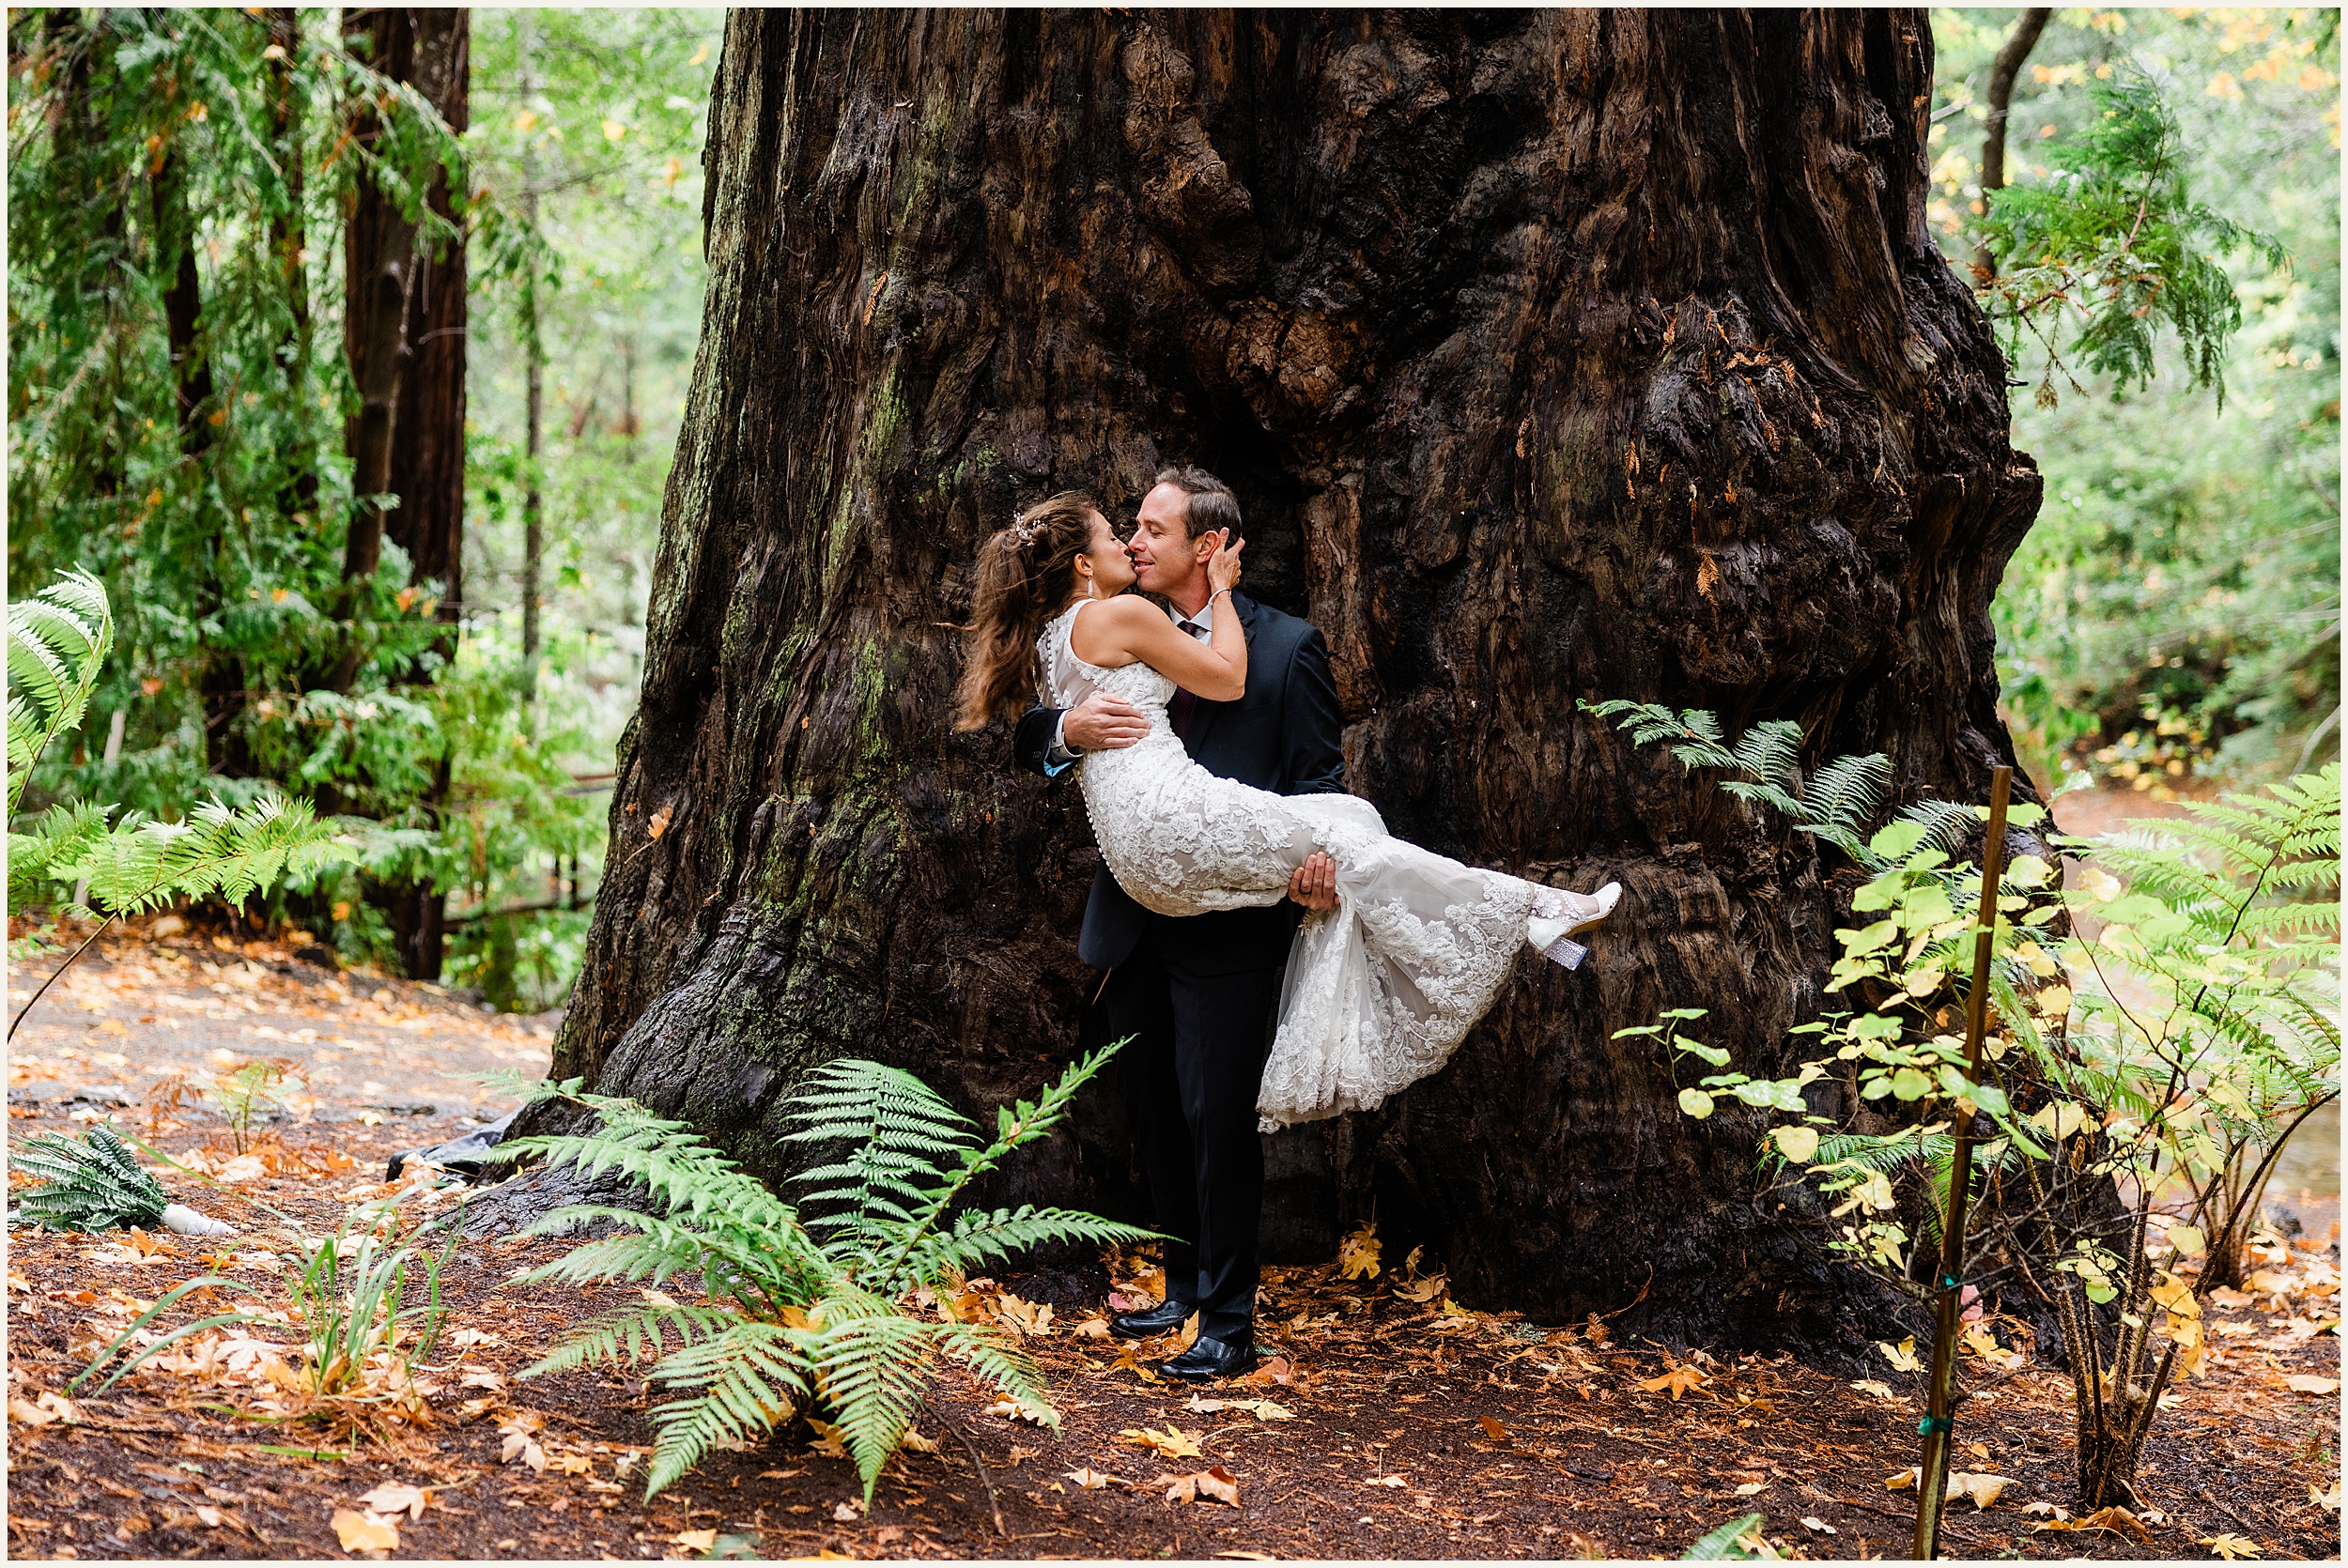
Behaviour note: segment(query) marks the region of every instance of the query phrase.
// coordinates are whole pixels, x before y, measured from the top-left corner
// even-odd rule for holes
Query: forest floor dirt
[[[1471,1311],[1396,1258],[1354,1278],[1330,1267],[1267,1270],[1259,1339],[1277,1355],[1245,1383],[1194,1390],[1149,1371],[1174,1345],[1128,1346],[1104,1337],[1105,1300],[1049,1308],[974,1280],[975,1307],[1025,1337],[1052,1381],[1058,1431],[993,1411],[994,1392],[947,1376],[919,1422],[937,1449],[893,1459],[868,1512],[852,1468],[798,1427],[751,1450],[722,1453],[647,1504],[638,1468],[653,1438],[645,1381],[607,1372],[518,1377],[571,1323],[631,1292],[507,1284],[564,1242],[463,1242],[446,1272],[449,1329],[416,1385],[336,1407],[309,1407],[266,1381],[269,1344],[298,1333],[264,1325],[226,1333],[217,1353],[137,1371],[103,1393],[66,1394],[65,1383],[164,1291],[205,1271],[233,1282],[180,1302],[160,1323],[287,1304],[279,1268],[296,1230],[331,1234],[357,1206],[404,1192],[403,1212],[446,1211],[456,1192],[380,1184],[388,1154],[457,1134],[508,1104],[463,1073],[545,1071],[552,1021],[495,1017],[429,987],[302,965],[270,944],[222,945],[141,927],[89,955],[27,1018],[9,1063],[9,1142],[109,1116],[209,1177],[163,1172],[170,1191],[240,1228],[226,1240],[9,1232],[8,1276],[8,1543],[13,1557],[621,1559],[710,1557],[1199,1558],[1676,1557],[1706,1531],[1753,1511],[1781,1554],[1820,1560],[1906,1556],[1914,1493],[1888,1485],[1916,1461],[1911,1380],[1889,1370],[1853,1383],[1791,1361],[1622,1342],[1601,1323],[1546,1325]],[[2337,1200],[2308,1196],[2262,1245],[2253,1292],[2216,1294],[2209,1368],[2163,1402],[2136,1525],[2078,1531],[2070,1486],[2070,1385],[2000,1318],[1965,1366],[1978,1395],[1959,1416],[1960,1465],[2005,1483],[1993,1505],[1951,1504],[1946,1553],[1966,1558],[2335,1558],[2340,1555]],[[258,1055],[284,1063],[286,1115],[239,1137],[187,1084]],[[1117,1259],[1117,1288],[1146,1299],[1152,1281]],[[11,973],[12,1012],[46,966]]]

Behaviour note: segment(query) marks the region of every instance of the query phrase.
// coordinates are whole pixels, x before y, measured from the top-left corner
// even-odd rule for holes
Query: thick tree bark
[[[1023,501],[1081,484],[1126,515],[1162,461],[1197,459],[1235,484],[1247,517],[1249,591],[1324,629],[1348,717],[1348,777],[1400,834],[1453,855],[1583,888],[1619,877],[1628,895],[1577,973],[1526,960],[1519,980],[1447,1069],[1372,1114],[1274,1139],[1274,1244],[1309,1250],[1371,1213],[1393,1244],[1428,1243],[1466,1299],[1554,1320],[1645,1299],[1616,1329],[1719,1342],[1828,1335],[1880,1308],[1815,1250],[1815,1224],[1755,1191],[1753,1123],[1728,1113],[1691,1123],[1655,1052],[1613,1031],[1691,1003],[1751,1071],[1788,1061],[1787,1026],[1816,1016],[1850,878],[1814,845],[1576,709],[1580,698],[1631,697],[1802,722],[1806,760],[1883,749],[1902,797],[1977,794],[2012,748],[1998,718],[1989,600],[2040,494],[2035,469],[2010,449],[2001,362],[1982,317],[1924,228],[1931,35],[1922,11],[774,12],[732,15],[710,122],[705,327],[664,516],[641,709],[621,745],[608,875],[555,1067],[691,1117],[765,1171],[788,1171],[776,1101],[810,1063],[852,1053],[906,1065],[970,1109],[1032,1086],[1074,1049],[1096,984],[1073,946],[1095,856],[1075,790],[1013,772],[1007,734],[950,731],[974,548]],[[1002,1177],[1002,1198],[1130,1205],[1128,1155],[1104,1094],[1078,1132]]]

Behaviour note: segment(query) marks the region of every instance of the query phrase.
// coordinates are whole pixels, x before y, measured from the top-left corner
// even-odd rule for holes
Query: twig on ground
[[[972,1459],[974,1468],[987,1493],[995,1525],[999,1535],[1006,1539],[1012,1539],[1000,1512],[999,1499],[978,1449],[966,1429],[958,1422],[950,1422]]]
[[[2216,1508],[2255,1538],[2262,1534],[2262,1527],[2253,1524],[2227,1503],[2218,1498],[2211,1488],[2203,1487],[2199,1493],[2199,1499]]]

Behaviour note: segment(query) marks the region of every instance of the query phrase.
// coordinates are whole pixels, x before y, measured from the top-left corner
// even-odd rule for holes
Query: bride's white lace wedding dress
[[[1147,909],[1174,917],[1281,901],[1296,869],[1316,850],[1335,860],[1338,908],[1306,913],[1290,952],[1274,1042],[1262,1076],[1258,1107],[1265,1130],[1367,1108],[1443,1067],[1492,1001],[1523,945],[1545,947],[1612,909],[1614,888],[1595,898],[1464,865],[1391,836],[1371,804],[1350,794],[1279,795],[1213,775],[1191,759],[1166,715],[1175,683],[1143,662],[1104,669],[1077,658],[1069,638],[1084,599],[1049,623],[1039,639],[1048,705],[1069,709],[1098,691],[1124,699],[1147,717],[1148,734],[1131,747],[1085,753],[1078,777],[1098,846],[1120,887]]]

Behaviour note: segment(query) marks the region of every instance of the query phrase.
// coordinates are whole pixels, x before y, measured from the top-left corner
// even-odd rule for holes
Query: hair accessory
[[[1021,544],[1032,544],[1036,536],[1036,525],[1021,519],[1012,525],[1011,531]]]

